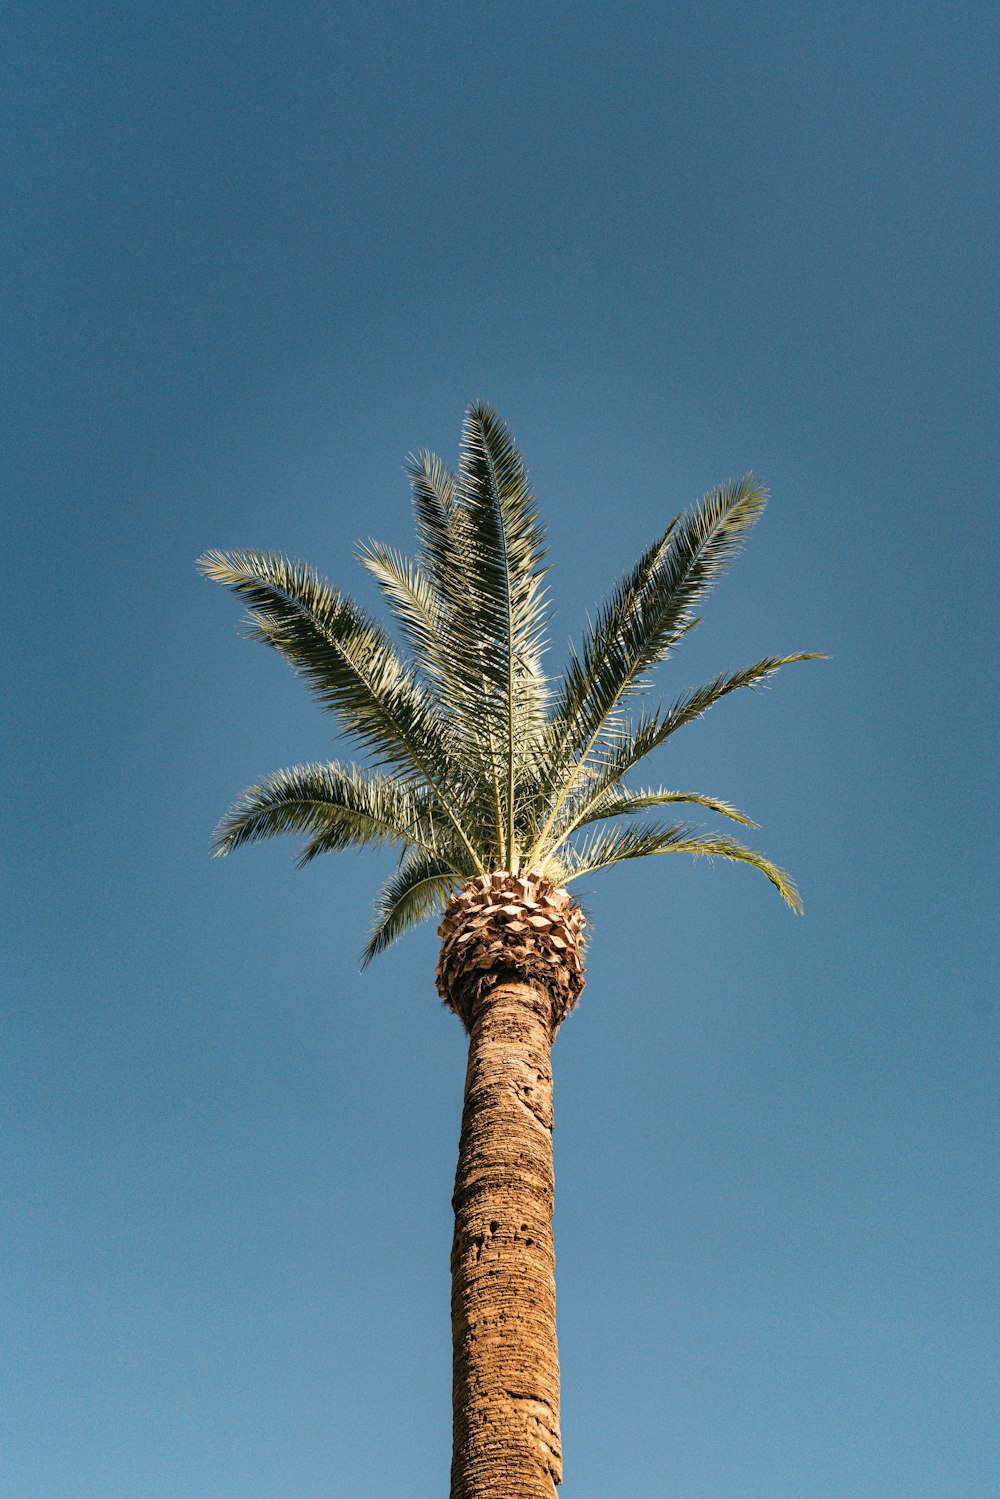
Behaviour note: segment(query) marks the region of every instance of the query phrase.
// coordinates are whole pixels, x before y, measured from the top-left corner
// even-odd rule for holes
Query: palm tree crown
[[[233,589],[248,605],[252,636],[279,650],[372,764],[307,764],[280,771],[246,790],[216,831],[215,853],[226,854],[245,843],[288,833],[305,838],[300,862],[353,845],[392,844],[400,851],[398,867],[377,896],[375,925],[363,954],[363,965],[472,878],[485,872],[531,870],[560,886],[623,860],[675,852],[741,861],[761,870],[793,909],[802,909],[793,880],[765,857],[728,835],[641,814],[679,803],[693,804],[752,828],[750,818],[715,797],[661,788],[633,789],[627,779],[650,752],[729,693],[759,684],[787,663],[817,658],[813,653],[766,657],[653,708],[630,712],[654,669],[698,621],[694,611],[763,511],[767,491],[750,475],[715,490],[667,527],[616,585],[569,658],[561,679],[548,679],[542,666],[547,622],[545,539],[523,461],[506,426],[489,406],[476,402],[466,413],[457,472],[426,451],[408,460],[419,549],[413,559],[375,541],[358,547],[359,561],[376,578],[400,634],[402,649],[383,626],[305,565],[268,552],[210,550],[198,562],[206,576]]]

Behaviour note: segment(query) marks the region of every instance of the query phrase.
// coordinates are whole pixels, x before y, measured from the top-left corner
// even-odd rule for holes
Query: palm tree
[[[554,1283],[551,1047],[557,1029],[583,990],[583,916],[566,887],[621,861],[677,852],[741,862],[760,870],[795,911],[801,906],[790,876],[728,834],[644,814],[686,803],[753,828],[743,813],[710,795],[628,785],[629,774],[670,736],[731,693],[763,682],[782,666],[813,655],[771,656],[630,716],[651,669],[666,660],[697,621],[694,611],[763,511],[767,494],[751,475],[719,488],[667,527],[616,585],[556,681],[544,674],[546,544],[524,464],[509,431],[489,406],[477,402],[467,411],[457,472],[426,451],[407,460],[419,543],[415,559],[371,541],[356,554],[378,582],[401,641],[307,566],[272,553],[209,551],[198,564],[208,577],[234,590],[248,606],[252,634],[288,660],[371,764],[312,763],[280,771],[246,791],[217,829],[216,854],[283,833],[304,839],[299,862],[351,846],[393,845],[400,860],[380,892],[362,966],[430,913],[443,912],[437,987],[470,1036],[456,1187],[452,1274],[454,1433],[451,1499],[550,1499],[562,1473]]]

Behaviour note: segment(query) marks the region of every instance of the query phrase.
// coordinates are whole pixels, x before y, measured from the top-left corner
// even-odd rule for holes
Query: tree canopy
[[[722,570],[733,560],[766,505],[766,489],[750,474],[716,489],[669,525],[615,585],[556,679],[544,670],[549,608],[545,535],[523,460],[507,427],[488,405],[476,402],[466,412],[457,471],[424,450],[408,459],[418,549],[412,558],[373,540],[359,545],[356,556],[380,585],[397,637],[308,566],[273,553],[209,550],[198,562],[205,575],[237,592],[248,608],[250,634],[284,655],[364,757],[365,764],[312,763],[281,770],[246,790],[218,827],[213,850],[222,856],[247,843],[287,833],[303,839],[300,862],[350,846],[392,844],[399,863],[377,896],[375,923],[362,957],[363,965],[475,875],[494,870],[535,869],[560,886],[627,859],[677,852],[744,862],[762,871],[793,910],[802,909],[795,884],[777,865],[726,832],[706,831],[656,810],[690,804],[752,829],[750,818],[717,797],[660,787],[634,788],[628,779],[652,751],[731,692],[759,685],[785,664],[818,658],[815,653],[769,656],[653,707],[642,701],[653,672],[698,622],[697,609]]]

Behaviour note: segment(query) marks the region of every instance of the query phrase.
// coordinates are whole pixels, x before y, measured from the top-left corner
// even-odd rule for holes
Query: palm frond
[[[626,860],[670,853],[686,853],[696,857],[718,858],[748,864],[762,872],[792,909],[801,915],[802,906],[798,891],[791,877],[763,855],[726,835],[705,834],[688,824],[666,825],[650,823],[607,829],[592,835],[576,848],[564,850],[561,856],[567,868],[565,883]]]
[[[321,702],[337,715],[343,728],[362,746],[374,752],[381,763],[430,787],[470,853],[479,858],[461,823],[448,784],[449,761],[448,746],[432,701],[398,654],[385,630],[308,566],[271,553],[209,551],[198,562],[204,575],[232,589],[248,604],[253,636],[279,651],[302,674]]]
[[[435,641],[417,655],[419,664],[437,682],[440,706],[456,748],[456,762],[466,770],[467,789],[480,847],[489,847],[497,863],[503,864],[504,827],[501,757],[502,722],[486,682],[489,644],[483,632],[475,582],[475,550],[469,506],[461,502],[458,477],[435,455],[423,450],[407,459],[418,544],[417,565],[422,568],[440,603]]]
[[[672,791],[665,788],[634,790],[616,787],[594,798],[584,798],[582,810],[575,812],[570,808],[567,815],[567,826],[560,829],[559,841],[551,847],[556,848],[576,829],[596,822],[630,815],[659,806],[683,803],[697,805],[750,828],[757,828],[758,824],[727,802],[714,797],[693,793]]]
[[[559,743],[559,762],[553,768],[552,783],[562,783],[535,847],[540,850],[565,798],[572,793],[580,771],[600,738],[619,732],[622,702],[646,686],[646,673],[668,656],[680,637],[697,622],[694,611],[722,570],[732,561],[766,505],[767,491],[749,474],[738,481],[720,487],[672,525],[667,534],[649,548],[635,569],[621,582],[585,638],[581,654],[571,658],[554,712],[565,726]]]
[[[456,567],[461,570],[460,549],[457,545],[454,524],[457,484],[456,476],[438,456],[421,449],[417,455],[409,454],[403,467],[410,480],[411,494],[418,545],[418,562],[439,595],[445,599],[454,585]]]
[[[404,637],[410,645],[416,665],[440,687],[442,675],[439,664],[441,641],[442,603],[434,586],[426,574],[414,560],[379,542],[371,540],[357,545],[356,555],[361,564],[374,576]]]
[[[446,861],[435,855],[424,851],[417,851],[407,856],[394,874],[383,886],[376,899],[374,926],[361,958],[362,970],[378,954],[405,932],[440,908],[450,893],[462,884],[472,871],[458,874]]]
[[[667,710],[641,715],[635,727],[627,726],[602,751],[599,767],[588,789],[594,798],[620,782],[632,769],[682,727],[700,717],[721,700],[732,693],[746,688],[755,689],[772,676],[784,665],[826,658],[816,653],[797,653],[782,658],[766,657],[734,673],[721,674],[709,682],[678,696]]]
[[[663,534],[647,548],[630,571],[620,577],[593,622],[589,621],[580,653],[571,642],[569,659],[563,676],[561,689],[552,708],[551,723],[557,732],[557,746],[552,758],[552,768],[557,770],[561,762],[558,751],[568,743],[594,683],[603,679],[641,600],[664,557],[670,537],[677,523],[676,517]]]
[[[214,855],[227,855],[244,844],[288,834],[310,837],[301,859],[306,862],[320,852],[389,843],[443,853],[454,838],[453,831],[436,806],[431,792],[416,792],[396,780],[356,767],[330,762],[299,765],[281,770],[245,790],[218,827],[213,842]]]
[[[505,771],[502,800],[505,823],[505,846],[501,851],[508,868],[514,861],[515,825],[515,786],[526,752],[542,738],[545,721],[545,683],[541,662],[547,607],[543,588],[545,540],[524,463],[506,426],[489,406],[479,402],[469,408],[464,425],[457,495],[466,525],[470,556],[466,567],[477,634],[484,647],[480,664],[491,702],[502,723],[502,761]]]

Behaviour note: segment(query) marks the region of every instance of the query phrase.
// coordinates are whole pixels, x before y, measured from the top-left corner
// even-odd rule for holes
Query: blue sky
[[[375,855],[296,868],[285,843],[210,862],[210,829],[241,787],[279,766],[341,753],[329,722],[277,660],[239,638],[237,606],[193,571],[206,547],[265,546],[302,555],[372,604],[351,548],[368,534],[405,546],[411,537],[402,457],[422,445],[453,459],[467,401],[491,400],[520,439],[550,526],[555,667],[582,615],[672,515],[717,482],[753,467],[771,485],[772,507],[659,687],[665,695],[770,652],[829,651],[684,731],[650,768],[655,779],[732,799],[763,824],[758,843],[800,879],[807,913],[798,921],[753,871],[664,859],[599,877],[582,893],[593,921],[587,990],[555,1046],[558,1283],[567,1499],[646,1493],[697,1499],[979,1499],[995,1490],[996,953],[990,942],[995,808],[996,456],[990,276],[997,234],[989,105],[998,49],[992,6],[958,5],[147,5],[13,5],[5,15],[5,482],[14,565],[8,574],[4,1065],[3,1492],[15,1499],[421,1499],[442,1493],[450,1445],[449,1210],[464,1069],[462,1030],[434,996],[435,934],[424,928],[359,977],[357,961],[385,860]]]

